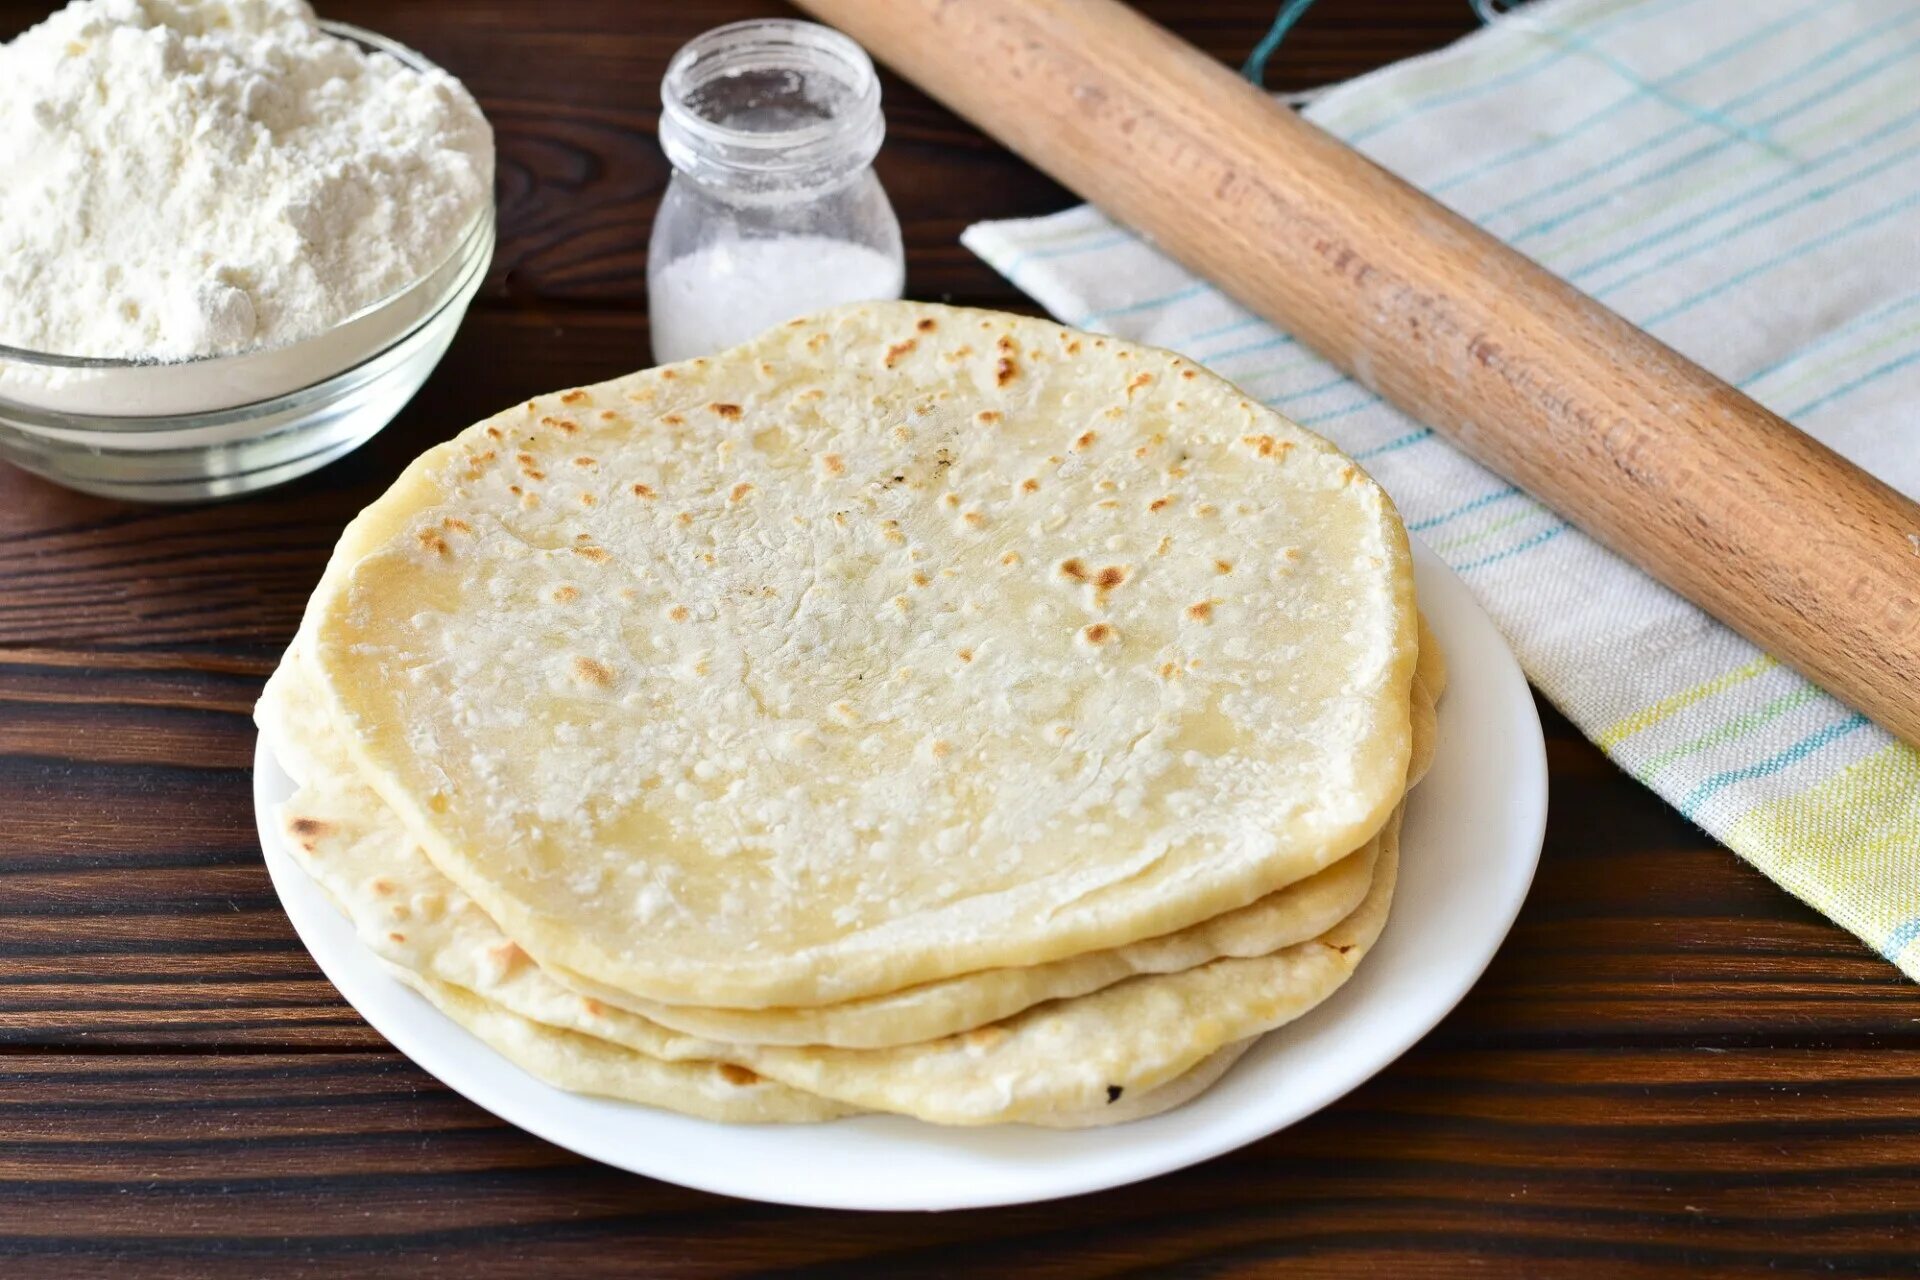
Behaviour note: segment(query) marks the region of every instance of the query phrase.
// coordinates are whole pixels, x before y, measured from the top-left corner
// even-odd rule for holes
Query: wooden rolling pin
[[[1578,291],[1285,108],[1210,58],[1113,0],[798,0],[975,124],[1178,259],[1697,604],[1905,739],[1920,746],[1920,507]]]

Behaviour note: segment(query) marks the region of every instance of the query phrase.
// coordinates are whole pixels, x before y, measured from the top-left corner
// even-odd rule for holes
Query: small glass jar
[[[662,83],[661,143],[675,170],[652,228],[648,266],[652,344],[656,361],[666,363],[722,350],[795,316],[839,303],[901,297],[905,258],[897,218],[871,166],[884,135],[878,80],[871,61],[854,41],[821,25],[791,20],[760,20],[723,25],[696,38],[675,54]]]

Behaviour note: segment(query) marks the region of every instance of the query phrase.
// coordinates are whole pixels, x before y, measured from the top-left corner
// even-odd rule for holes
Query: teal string
[[[1242,66],[1241,74],[1257,86],[1264,86],[1268,63],[1288,34],[1315,0],[1288,0],[1280,8],[1270,28],[1250,53]],[[1500,7],[1500,0],[1467,0],[1470,6],[1483,23],[1489,23],[1511,11]]]
[[[1277,50],[1289,32],[1312,4],[1314,0],[1288,0],[1282,6],[1269,30],[1251,52],[1242,67],[1241,74],[1257,86],[1264,85],[1268,61]]]

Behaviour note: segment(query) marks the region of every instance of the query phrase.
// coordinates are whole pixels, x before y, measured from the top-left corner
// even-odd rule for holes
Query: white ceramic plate
[[[324,973],[376,1030],[423,1068],[488,1112],[563,1147],[613,1166],[703,1190],[780,1203],[869,1210],[944,1209],[1039,1201],[1125,1184],[1191,1165],[1273,1133],[1330,1103],[1383,1068],[1434,1026],[1467,993],[1508,931],[1534,876],[1547,810],[1544,746],[1532,697],[1511,653],[1463,584],[1425,546],[1415,545],[1419,600],[1449,660],[1450,682],[1440,707],[1438,752],[1433,769],[1409,801],[1393,915],[1382,938],[1347,985],[1312,1013],[1264,1038],[1223,1080],[1194,1102],[1158,1117],[1105,1129],[1053,1131],[1016,1126],[950,1130],[899,1117],[864,1116],[818,1125],[725,1126],[636,1105],[561,1092],[524,1074],[383,971],[323,893],[283,850],[273,812],[294,787],[263,743],[256,754],[255,801],[267,865],[286,911]]]

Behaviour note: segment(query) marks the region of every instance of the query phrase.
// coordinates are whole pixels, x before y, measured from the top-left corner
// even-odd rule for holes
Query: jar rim
[[[675,53],[662,80],[662,134],[672,159],[674,142],[684,142],[709,155],[725,152],[731,160],[725,167],[747,167],[772,172],[812,167],[845,146],[878,145],[880,86],[873,62],[857,42],[831,27],[796,19],[751,19],[718,26],[697,36]],[[833,75],[846,87],[847,102],[831,114],[791,129],[743,129],[714,120],[691,106],[691,95],[720,76],[757,68],[801,69],[796,63]]]

